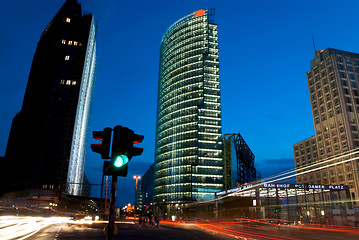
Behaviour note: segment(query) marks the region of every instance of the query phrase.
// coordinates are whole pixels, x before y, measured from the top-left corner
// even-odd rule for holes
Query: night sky
[[[129,174],[127,178],[119,178],[118,204],[123,205],[134,201],[135,180],[131,179],[133,175],[143,175],[154,160],[154,149],[160,41],[167,28],[177,20],[199,9],[215,8],[215,21],[219,30],[219,43],[223,133],[240,133],[256,156],[255,165],[258,171],[264,176],[294,168],[292,145],[314,135],[314,129],[305,73],[310,69],[310,60],[314,58],[313,34],[316,49],[325,49],[329,47],[359,53],[358,37],[359,33],[359,20],[358,16],[359,2],[355,0],[297,0],[256,0],[251,1],[245,0],[216,1],[208,0],[155,1],[81,0],[83,11],[94,13],[97,24],[97,50],[98,64],[88,139],[85,171],[92,184],[101,183],[102,161],[99,155],[91,152],[89,144],[97,142],[92,137],[91,131],[119,125],[126,126],[145,137],[143,143],[138,145],[144,148],[143,155],[133,158],[129,165]],[[20,111],[31,65],[37,43],[43,31],[63,4],[64,0],[13,0],[0,2],[0,75],[0,156],[4,156],[12,120],[15,115]],[[99,186],[93,186],[93,196],[99,196]]]

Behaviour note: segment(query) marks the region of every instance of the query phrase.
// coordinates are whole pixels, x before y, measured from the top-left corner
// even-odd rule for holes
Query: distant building
[[[90,181],[87,178],[85,173],[83,182],[82,187],[81,196],[87,197],[91,197],[91,189],[92,189]]]
[[[5,180],[5,186],[1,188],[2,192],[7,192],[23,190],[28,190],[30,194],[39,195],[43,193],[59,195],[63,193],[74,195],[83,195],[82,189],[83,183],[87,186],[84,190],[88,192],[88,183],[84,178],[85,150],[86,137],[95,73],[96,58],[95,27],[93,14],[83,15],[80,4],[75,0],[67,0],[41,35],[33,60],[27,85],[22,107],[20,111],[13,120],[2,168],[13,177]]]
[[[223,142],[223,151],[224,185],[224,189],[226,190],[237,187],[237,186],[257,180],[258,174],[254,166],[255,156],[252,152],[249,147],[244,140],[242,136],[238,133],[239,134],[224,134],[222,138]]]
[[[161,204],[176,203],[186,203],[194,201],[200,201],[214,198],[215,193],[223,189],[223,178],[222,145],[218,140],[221,136],[221,109],[220,86],[218,41],[218,26],[213,22],[214,10],[199,10],[180,19],[170,26],[162,37],[160,52],[159,82],[158,91],[155,157],[155,178],[154,201]]]
[[[153,199],[154,197],[154,173],[155,175],[154,168],[154,164],[152,164],[145,174],[142,176],[141,181],[141,189],[139,192],[141,193],[142,207],[146,209],[148,207],[146,206],[150,206],[154,203]]]
[[[138,211],[138,212],[142,212],[142,208],[143,210],[142,205],[143,207],[142,198],[142,189],[141,191],[142,186],[142,182],[143,181],[139,180],[138,185],[138,187],[136,195],[136,201],[135,205]]]
[[[348,185],[352,200],[358,199],[359,193],[358,161],[359,151],[359,88],[359,54],[344,51],[330,48],[325,50],[319,50],[315,52],[315,57],[311,62],[311,67],[307,74],[308,85],[314,122],[315,136],[314,136],[293,145],[293,147],[298,184],[317,184]],[[352,204],[357,204],[354,200]]]

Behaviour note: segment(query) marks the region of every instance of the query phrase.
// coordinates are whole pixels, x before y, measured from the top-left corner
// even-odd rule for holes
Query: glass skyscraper
[[[218,40],[218,26],[213,22],[214,14],[214,9],[208,10],[199,10],[180,19],[170,26],[164,34],[161,42],[158,93],[156,132],[155,165],[155,202],[171,202],[182,203],[205,200],[214,198],[214,193],[222,190],[223,186],[222,144],[218,140],[221,135],[221,109],[219,63]]]

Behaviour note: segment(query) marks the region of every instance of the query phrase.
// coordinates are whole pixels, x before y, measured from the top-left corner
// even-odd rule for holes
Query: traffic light
[[[119,126],[115,126],[113,130],[113,136],[112,147],[111,160],[108,167],[104,171],[106,175],[110,175],[121,176],[126,177],[128,172],[128,163],[132,158],[134,156],[141,155],[144,149],[132,146],[136,143],[141,143],[144,137],[145,136],[134,134],[134,132],[126,127]]]
[[[110,128],[104,128],[104,130],[102,131],[93,131],[93,138],[98,139],[96,140],[102,141],[102,144],[91,144],[91,150],[94,152],[101,154],[102,159],[109,159],[110,157],[110,151],[111,139],[112,129]]]
[[[143,135],[133,134],[135,133],[131,130],[130,129],[129,139],[130,143],[129,158],[130,159],[132,159],[133,156],[137,156],[142,154],[143,150],[143,148],[135,147],[134,148],[133,144],[141,143],[143,141],[144,137]]]
[[[109,172],[113,175],[120,176],[127,176],[128,169],[127,164],[129,160],[128,155],[127,157],[128,147],[128,128],[125,128],[121,126],[115,126],[114,129],[112,147],[111,160],[109,168]]]

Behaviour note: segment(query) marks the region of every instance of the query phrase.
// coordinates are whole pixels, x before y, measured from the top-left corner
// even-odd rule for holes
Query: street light
[[[137,175],[133,176],[134,177],[132,178],[136,180],[135,193],[135,197],[134,212],[134,217],[136,217],[137,203],[137,197],[138,193],[137,195],[138,184],[138,180],[141,179],[141,176],[135,176]]]

